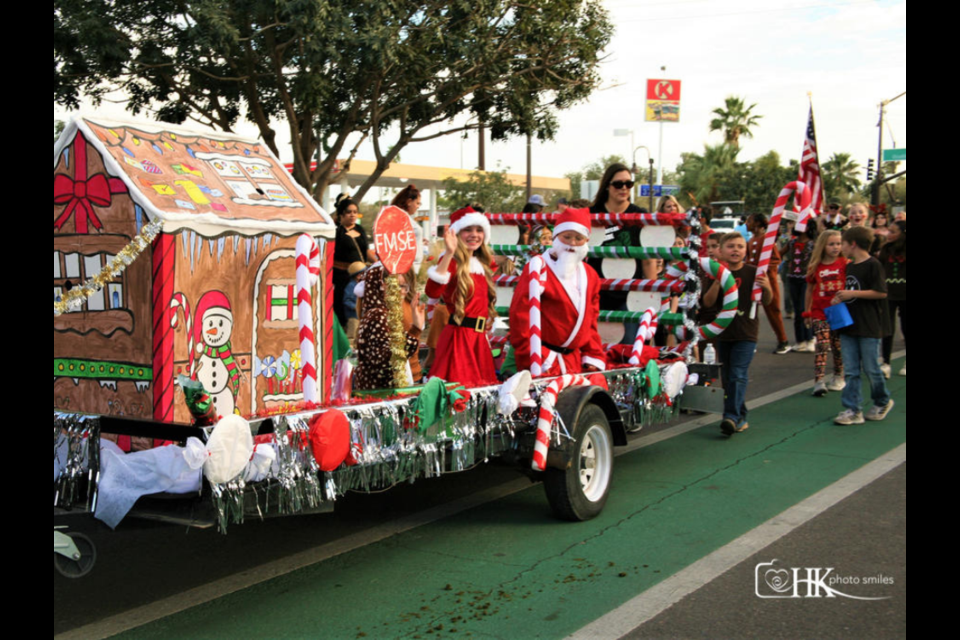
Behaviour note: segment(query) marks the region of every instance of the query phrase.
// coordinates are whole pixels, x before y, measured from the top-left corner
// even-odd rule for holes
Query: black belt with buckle
[[[452,317],[449,321],[451,325],[471,329],[479,333],[484,333],[486,330],[487,318],[471,318],[465,317],[462,321],[458,323]]]
[[[574,349],[560,347],[552,345],[548,343],[543,342],[542,346],[548,349],[561,355],[566,356],[570,355],[574,353]]]

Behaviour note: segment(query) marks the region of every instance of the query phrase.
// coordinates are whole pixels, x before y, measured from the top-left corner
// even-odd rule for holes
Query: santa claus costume
[[[533,259],[524,270],[513,297],[510,315],[510,340],[515,353],[518,370],[530,370],[534,377],[542,377],[581,373],[587,370],[604,371],[607,364],[602,342],[598,332],[600,305],[600,280],[595,270],[584,262],[589,246],[576,247],[565,244],[559,237],[566,231],[573,231],[589,239],[590,217],[588,209],[568,210],[562,214],[554,231],[554,245],[541,256]]]
[[[439,339],[436,350],[436,356],[429,376],[471,387],[490,386],[498,383],[487,331],[492,328],[492,320],[490,311],[492,292],[488,281],[487,270],[475,254],[490,252],[477,250],[470,259],[469,274],[472,279],[473,291],[469,298],[463,302],[463,319],[458,323],[454,317],[459,295],[457,274],[459,265],[456,259],[451,259],[446,269],[441,268],[446,256],[441,256],[439,264],[428,271],[429,280],[426,286],[427,297],[443,299],[451,316]],[[484,245],[490,241],[490,226],[485,216],[468,207],[454,213],[451,217],[451,228],[458,237],[463,230],[473,227],[483,228]],[[492,271],[496,267],[491,263],[488,268]]]

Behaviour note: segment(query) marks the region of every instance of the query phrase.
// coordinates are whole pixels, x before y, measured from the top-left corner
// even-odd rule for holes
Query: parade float
[[[692,364],[695,345],[722,332],[735,317],[738,295],[735,279],[719,263],[701,258],[700,221],[695,214],[592,215],[591,257],[602,261],[602,288],[627,293],[627,311],[601,311],[601,334],[620,359],[599,374],[538,379],[523,371],[498,386],[468,389],[435,379],[423,387],[403,388],[403,348],[395,349],[396,387],[362,395],[349,390],[349,359],[335,352],[332,277],[335,225],[311,195],[294,182],[265,144],[228,134],[192,131],[161,123],[128,123],[78,117],[69,123],[54,147],[54,450],[55,564],[64,575],[81,576],[92,566],[93,545],[88,539],[56,530],[72,517],[92,515],[113,528],[128,516],[226,530],[246,519],[328,511],[347,492],[368,492],[465,471],[494,460],[511,465],[544,484],[553,510],[564,520],[586,520],[601,513],[611,487],[615,446],[627,445],[629,432],[672,419],[682,405],[707,412],[722,405],[722,391],[707,384],[718,377],[716,366]],[[388,207],[375,223],[375,246],[388,274],[400,273],[412,261],[411,222]],[[494,253],[528,259],[534,251],[505,241],[513,224],[554,222],[552,215],[492,214]],[[717,320],[703,327],[696,324],[704,271],[723,283],[724,305]],[[601,247],[599,240],[610,227],[641,227],[641,247]],[[670,261],[662,280],[635,280],[636,261],[652,257]],[[498,278],[498,312],[506,317],[516,278]],[[676,336],[676,348],[660,351],[648,345],[659,324]],[[641,324],[636,344],[618,347],[625,322]],[[686,248],[672,248],[678,228],[690,232]],[[396,296],[395,275],[386,280],[387,296]],[[503,336],[491,335],[493,345],[503,345]]]

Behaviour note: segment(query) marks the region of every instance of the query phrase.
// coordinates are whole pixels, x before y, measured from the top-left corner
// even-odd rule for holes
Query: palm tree
[[[759,121],[763,116],[753,114],[756,104],[747,107],[743,98],[731,97],[726,98],[725,108],[718,108],[712,112],[718,117],[711,121],[710,131],[720,131],[724,133],[726,143],[739,149],[739,139],[743,137],[753,139],[752,128],[759,127]]]
[[[702,156],[690,153],[682,154],[682,163],[677,169],[680,174],[680,183],[681,189],[692,201],[703,203],[716,200],[720,185],[720,177],[725,171],[729,171],[735,168],[740,149],[728,144],[722,144],[714,146],[705,146],[704,152]]]
[[[834,197],[843,198],[860,190],[862,186],[861,176],[863,168],[847,153],[835,153],[822,167],[825,195]]]

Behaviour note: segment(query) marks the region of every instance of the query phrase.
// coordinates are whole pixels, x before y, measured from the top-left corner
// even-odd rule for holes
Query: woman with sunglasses
[[[597,196],[590,210],[591,214],[610,213],[645,213],[645,210],[631,203],[631,196],[634,185],[633,175],[628,167],[617,162],[609,167],[602,178]],[[607,229],[606,240],[602,246],[640,247],[640,226],[623,227],[612,227]],[[601,291],[601,308],[608,310],[625,310],[628,293]],[[626,323],[623,344],[634,344],[639,325]],[[588,262],[598,273],[602,273],[602,259],[593,259]],[[642,278],[642,269],[639,260],[634,278]]]

